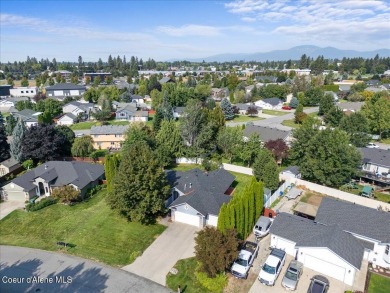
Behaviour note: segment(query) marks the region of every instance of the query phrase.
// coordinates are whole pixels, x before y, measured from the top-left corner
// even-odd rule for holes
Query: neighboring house
[[[364,104],[366,103],[364,102],[345,102],[341,103],[338,103],[337,106],[339,108],[343,111],[346,112],[359,112]]]
[[[94,112],[95,110],[95,104],[91,103],[83,103],[75,101],[73,101],[63,106],[62,111],[63,109],[63,113],[70,113],[77,117],[81,113],[88,119],[90,116],[91,112]]]
[[[48,97],[52,97],[56,98],[63,99],[66,97],[74,97],[81,96],[85,93],[86,89],[86,87],[81,85],[77,85],[70,83],[58,83],[52,86],[46,87],[46,96]]]
[[[140,121],[147,122],[149,116],[148,111],[138,111],[134,103],[118,103],[116,106],[117,110],[116,111],[116,120],[138,121]]]
[[[0,100],[0,112],[11,112],[11,108],[14,108],[17,102],[20,101],[27,101],[31,100],[27,97],[11,97],[13,98],[9,98]]]
[[[280,129],[263,126],[247,124],[244,130],[244,140],[248,140],[251,134],[255,133],[259,134],[260,138],[263,143],[267,143],[268,141],[273,140],[281,139],[286,142],[286,145],[290,143],[292,139],[291,131],[280,130]]]
[[[337,102],[339,99],[338,95],[334,92],[332,91],[326,91],[325,90],[324,95],[327,95],[328,94],[333,96],[334,102]]]
[[[255,105],[264,109],[275,110],[281,110],[283,105],[283,101],[278,98],[269,98],[267,99],[259,100],[254,103]]]
[[[163,78],[159,80],[160,85],[161,84],[170,83],[174,83],[175,81],[169,77],[163,77]]]
[[[323,197],[314,221],[286,213],[279,213],[270,229],[271,239],[271,246],[282,249],[309,268],[321,273],[339,280],[351,286],[353,285],[356,273],[361,270],[363,259],[383,267],[390,267],[390,260],[388,252],[390,242],[390,214],[385,212],[327,197]]]
[[[37,112],[33,110],[29,109],[24,109],[24,110],[17,112],[11,114],[17,119],[21,118],[27,127],[36,126],[38,123],[38,116],[43,113],[41,112]]]
[[[145,103],[145,99],[141,96],[137,95],[132,95],[131,98],[131,102],[139,104],[143,104]]]
[[[290,166],[284,169],[284,170],[280,172],[280,178],[282,178],[282,180],[291,179],[295,178],[299,179],[301,178],[301,174],[298,166]]]
[[[174,118],[177,119],[181,117],[182,117],[182,115],[185,109],[185,107],[175,107],[173,113]]]
[[[375,93],[381,92],[386,90],[385,88],[377,86],[372,86],[368,87],[364,90],[367,91]]]
[[[375,87],[379,86],[381,82],[379,81],[381,80],[368,80],[367,82],[366,80],[366,85],[369,87]]]
[[[375,181],[378,181],[387,185],[390,185],[390,150],[379,149],[373,148],[358,148],[362,155],[362,164],[361,171],[359,177],[364,178]]]
[[[349,92],[351,88],[352,84],[350,83],[346,84],[339,84],[339,91],[344,92]]]
[[[262,113],[262,108],[257,106],[253,104],[245,104],[240,103],[233,105],[234,106],[239,110],[239,114],[242,115],[247,115],[247,111],[249,107],[256,108],[256,109],[258,112],[257,116]],[[255,114],[254,116],[256,116]]]
[[[106,72],[102,72],[100,73],[84,73],[83,76],[83,81],[85,82],[87,81],[87,77],[89,77],[91,83],[93,83],[94,79],[99,76],[102,83],[103,82],[104,82],[106,78],[106,77],[110,77],[113,75],[110,73]]]
[[[16,171],[22,166],[11,156],[10,158],[0,163],[0,178]]]
[[[53,76],[57,75],[58,74],[62,75],[60,76],[66,79],[70,78],[72,73],[72,72],[65,70],[57,70],[59,71],[54,71],[52,75]]]
[[[255,79],[258,83],[259,82],[266,83],[264,82],[271,83],[276,83],[277,81],[277,77],[273,76],[256,76]]]
[[[10,95],[13,97],[28,97],[32,98],[33,97],[37,94],[38,90],[38,88],[36,87],[16,87],[10,89]]]
[[[223,169],[219,169],[209,172],[204,172],[197,168],[192,170],[184,172],[180,171],[168,171],[167,174],[168,181],[172,188],[172,194],[168,202],[172,221],[179,222],[199,227],[203,227],[206,225],[217,226],[219,212],[222,204],[230,202],[231,196],[227,194],[229,189],[235,178],[227,171]]]
[[[90,135],[92,136],[94,143],[94,149],[109,149],[116,150],[121,148],[122,144],[125,139],[125,133],[130,125],[104,125],[102,126],[93,126],[90,131]]]
[[[66,126],[72,125],[77,122],[77,118],[74,114],[70,113],[66,113],[62,115],[58,118],[56,124],[61,125],[68,125]]]
[[[89,163],[72,161],[73,162],[59,161],[49,161],[35,168],[16,178],[3,187],[3,195],[6,199],[23,201],[28,200],[35,196],[50,196],[53,190],[57,187],[69,185],[80,191],[82,197],[87,191],[87,190],[97,185],[104,176],[104,168],[102,165]]]

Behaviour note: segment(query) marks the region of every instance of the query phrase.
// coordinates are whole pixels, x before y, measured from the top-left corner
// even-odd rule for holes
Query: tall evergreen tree
[[[224,234],[225,232],[226,226],[227,228],[226,221],[227,217],[228,219],[228,208],[226,204],[224,202],[220,209],[218,217],[217,229]]]
[[[11,136],[14,128],[17,122],[13,115],[8,115],[10,116],[7,116],[5,120],[6,120],[5,131],[8,136]]]
[[[3,125],[0,124],[0,162],[2,162],[10,157],[10,146],[7,141],[7,138]]]
[[[15,159],[17,161],[20,163],[22,162],[23,158],[22,143],[25,136],[27,132],[27,130],[24,123],[22,119],[18,119],[18,121],[12,133],[13,138],[11,142],[10,147],[11,154]]]
[[[232,120],[234,117],[233,109],[230,102],[225,98],[221,100],[221,108],[224,114],[225,118],[225,120]]]

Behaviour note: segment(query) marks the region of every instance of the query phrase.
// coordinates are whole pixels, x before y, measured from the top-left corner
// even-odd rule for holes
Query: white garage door
[[[200,222],[199,216],[195,215],[192,215],[176,211],[174,213],[175,222],[179,222],[184,223],[195,226],[199,227],[199,220]]]
[[[329,276],[339,280],[344,281],[345,273],[345,268],[338,266],[323,260],[310,255],[305,255],[304,265],[309,268]]]
[[[276,248],[278,248],[286,251],[286,253],[294,257],[296,256],[296,254],[295,243],[293,242],[288,241],[282,238],[275,236],[277,237],[275,243]]]
[[[7,195],[7,200],[10,201],[16,201],[25,202],[26,199],[25,194],[24,192],[9,192],[8,190]]]

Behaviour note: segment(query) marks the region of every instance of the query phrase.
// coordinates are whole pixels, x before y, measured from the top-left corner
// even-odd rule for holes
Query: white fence
[[[200,158],[187,158],[183,157],[181,158],[176,158],[176,163],[179,164],[200,164],[202,163],[202,159]]]
[[[291,187],[291,183],[288,181],[286,181],[268,198],[265,197],[264,200],[264,206],[265,208],[269,208],[278,198],[285,195],[285,191]]]
[[[249,175],[253,175],[253,172],[251,168],[244,167],[230,164],[224,163],[223,162],[223,167],[225,170],[239,173]]]

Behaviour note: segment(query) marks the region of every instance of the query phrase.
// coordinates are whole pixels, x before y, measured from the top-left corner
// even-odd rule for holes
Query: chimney
[[[192,188],[192,183],[190,183],[190,188]]]
[[[48,168],[47,164],[46,166],[45,164],[45,170],[49,169]]]

